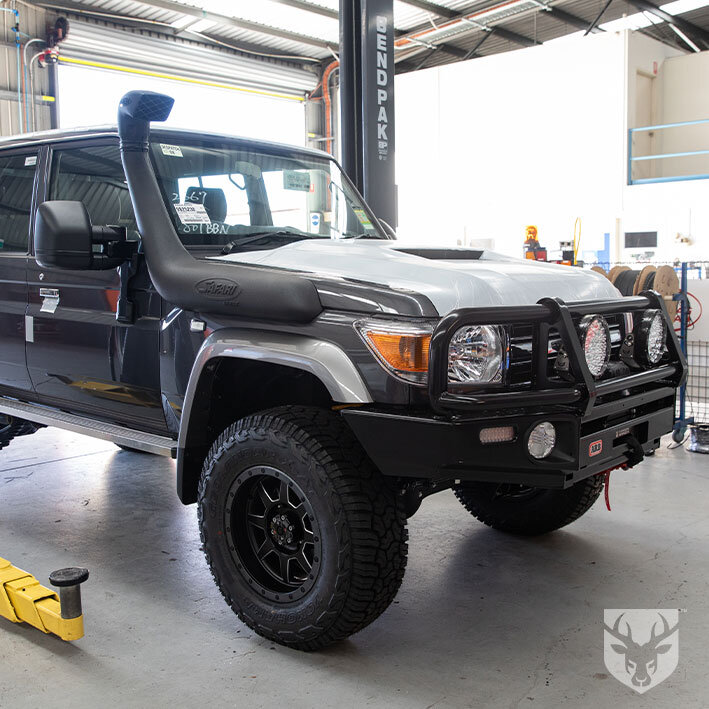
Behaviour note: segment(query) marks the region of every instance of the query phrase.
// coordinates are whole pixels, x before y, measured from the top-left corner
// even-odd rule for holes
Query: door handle
[[[41,305],[40,312],[53,314],[56,310],[58,306],[60,297],[59,290],[54,288],[40,288],[39,292],[40,296],[43,300]]]

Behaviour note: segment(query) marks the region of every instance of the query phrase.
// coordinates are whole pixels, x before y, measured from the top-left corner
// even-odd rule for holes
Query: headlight
[[[666,329],[664,318],[659,310],[647,310],[643,314],[637,328],[636,341],[636,356],[641,363],[647,366],[656,366],[660,361],[665,351]]]
[[[353,325],[370,350],[384,367],[395,376],[407,382],[421,385],[426,384],[429,358],[429,352],[433,326],[411,324],[394,321],[372,321],[358,321]]]
[[[507,348],[503,332],[496,326],[483,325],[481,326],[466,326],[459,329],[452,338],[449,346],[448,369],[448,378],[450,382],[467,383],[495,383],[501,381],[507,358]]]
[[[610,357],[611,349],[610,331],[607,323],[602,316],[588,315],[581,320],[579,327],[580,336],[586,362],[593,377],[598,378],[605,372]]]

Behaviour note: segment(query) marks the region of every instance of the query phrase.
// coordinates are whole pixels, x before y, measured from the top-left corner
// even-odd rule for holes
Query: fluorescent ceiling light
[[[180,29],[194,21],[194,17],[188,15],[184,15],[173,22],[169,24],[174,28]]]
[[[670,28],[690,47],[696,52],[700,52],[701,51],[699,47],[680,29],[676,26],[670,23]]]
[[[610,32],[616,32],[626,30],[635,30],[647,27],[658,22],[663,22],[659,18],[655,21],[648,18],[647,15],[641,12],[604,23],[600,24],[599,27],[604,30]]]
[[[489,20],[493,18],[493,16],[507,15],[510,10],[517,8],[523,5],[531,6],[531,8],[538,7],[537,3],[533,2],[530,0],[513,0],[513,2],[506,3],[503,5],[491,8],[471,15],[469,19],[473,21],[482,23],[485,19]]]
[[[709,0],[677,0],[660,6],[661,9],[670,14],[675,15],[685,13],[709,5]]]
[[[202,19],[189,26],[188,30],[195,32],[201,32],[206,30],[212,27],[217,24],[216,22],[209,20]]]

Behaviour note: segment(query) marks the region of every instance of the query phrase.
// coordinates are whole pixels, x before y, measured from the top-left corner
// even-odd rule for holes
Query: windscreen
[[[385,238],[370,212],[351,187],[334,161],[285,148],[263,149],[233,141],[213,142],[181,139],[170,143],[154,141],[151,145],[151,155],[163,196],[177,233],[185,245],[222,247],[225,251],[237,251],[241,248],[270,248],[300,239]]]

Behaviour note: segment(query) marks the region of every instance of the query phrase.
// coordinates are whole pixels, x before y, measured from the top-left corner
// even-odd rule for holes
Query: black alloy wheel
[[[264,596],[274,601],[287,602],[308,591],[316,580],[320,568],[321,544],[319,527],[312,507],[303,491],[286,473],[271,466],[256,466],[245,469],[234,480],[227,495],[224,524],[228,544],[237,568],[248,582]]]

